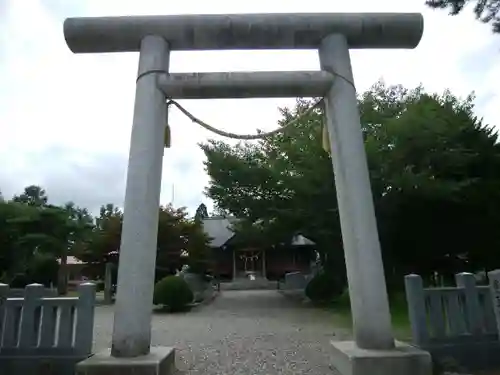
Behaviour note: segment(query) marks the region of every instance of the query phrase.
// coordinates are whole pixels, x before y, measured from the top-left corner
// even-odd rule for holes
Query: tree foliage
[[[32,206],[40,207],[47,204],[48,198],[44,189],[39,186],[35,185],[30,185],[25,188],[23,193],[18,196],[14,196],[12,200],[15,202],[23,203]]]
[[[491,24],[494,33],[500,33],[500,0],[426,0],[426,5],[432,8],[447,9],[451,15],[456,15],[462,12],[467,5],[473,5],[473,10],[477,19],[486,24]]]
[[[201,221],[209,216],[207,208],[205,204],[201,203],[196,210],[195,215],[195,220],[197,221]]]
[[[87,271],[93,278],[103,278],[106,262],[118,262],[123,218],[123,212],[112,204],[106,204],[101,207],[99,213],[95,218],[86,208],[78,207],[72,201],[60,206],[48,204],[48,197],[44,189],[38,186],[32,185],[25,188],[23,193],[8,200],[0,200],[0,277],[2,282],[11,283],[17,279],[19,284],[30,282],[57,283],[59,291],[63,295],[67,290],[67,256],[74,256],[87,264]],[[163,270],[163,275],[173,273],[185,262],[190,262],[201,272],[207,271],[209,263],[207,245],[208,240],[203,231],[200,224],[189,218],[184,208],[178,209],[168,206],[159,208],[159,218],[157,264],[159,272]],[[180,258],[183,250],[191,255],[186,260]]]
[[[181,258],[183,254],[187,253],[188,257],[186,262],[198,262],[203,263],[207,261],[204,256],[208,256],[208,239],[205,235],[201,226],[196,220],[190,220],[185,208],[175,209],[170,205],[160,209],[160,223],[158,237],[158,242],[157,265],[163,269],[174,270],[179,268],[184,262]]]
[[[428,276],[435,271],[450,274],[459,270],[500,266],[500,258],[497,254],[500,236],[494,229],[500,222],[500,151],[495,132],[474,115],[473,96],[461,100],[449,92],[429,94],[421,87],[410,89],[399,86],[387,86],[379,82],[359,97],[359,106],[386,272],[391,279],[401,280],[403,274],[414,271]],[[252,143],[240,143],[234,146],[220,141],[210,141],[201,146],[207,157],[206,170],[212,179],[206,193],[219,208],[244,219],[236,229],[248,233],[258,230],[273,242],[300,232],[317,243],[323,264],[339,273],[344,272],[341,235],[331,157],[323,150],[321,141],[322,111],[317,110],[299,121],[296,127],[284,133]],[[294,109],[282,108],[282,124],[300,115],[312,103],[299,99]]]
[[[70,203],[61,207],[47,204],[48,198],[43,188],[33,185],[24,189],[23,194],[16,196],[10,201],[0,201],[0,223],[1,252],[0,273],[5,281],[9,281],[20,275],[28,275],[27,279],[36,280],[41,269],[54,270],[57,258],[61,260],[61,272],[58,286],[61,292],[65,292],[66,288],[65,266],[68,249],[77,244],[82,229],[77,221],[72,220],[72,213],[81,210]],[[48,277],[41,281],[46,284],[50,282],[57,282]],[[53,276],[52,272],[47,272]]]

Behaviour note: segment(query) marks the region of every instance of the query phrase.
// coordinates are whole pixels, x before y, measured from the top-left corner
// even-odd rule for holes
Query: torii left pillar
[[[154,284],[159,210],[165,131],[167,123],[167,107],[164,94],[159,90],[157,84],[158,74],[168,72],[170,49],[169,45],[163,37],[155,35],[147,35],[140,42],[139,66],[136,81],[136,91],[125,195],[125,203],[120,251],[113,332],[110,356],[95,356],[78,366],[79,374],[88,374],[101,373],[103,365],[107,368],[110,374],[153,374],[152,369],[161,375],[171,373],[175,368],[175,352],[173,347],[151,347],[151,318]]]
[[[151,314],[154,284],[160,195],[164,146],[164,139],[167,117],[167,108],[164,95],[157,87],[157,75],[161,72],[168,72],[169,64],[169,45],[161,36],[148,35],[141,42],[134,111],[127,176],[123,225],[120,249],[117,292],[111,354],[115,357],[136,357],[150,353],[151,331]]]

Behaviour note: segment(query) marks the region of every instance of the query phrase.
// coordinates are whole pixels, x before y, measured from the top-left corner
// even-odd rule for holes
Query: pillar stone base
[[[332,365],[340,375],[432,375],[432,363],[430,353],[404,343],[396,342],[396,347],[391,350],[371,350],[361,349],[357,347],[354,341],[342,341],[338,342],[332,341],[334,352],[332,360]]]
[[[110,349],[104,352],[96,354],[83,361],[79,362],[76,367],[76,375],[170,375],[174,373],[175,369],[175,349],[171,347],[152,347],[149,355],[131,358],[118,358],[110,356]]]

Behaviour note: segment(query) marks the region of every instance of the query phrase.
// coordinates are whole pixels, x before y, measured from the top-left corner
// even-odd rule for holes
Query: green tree
[[[72,236],[76,229],[75,223],[71,221],[69,211],[64,207],[49,205],[38,207],[34,205],[34,214],[30,217],[21,217],[18,221],[19,228],[24,235],[20,237],[20,241],[19,246],[25,246],[34,249],[33,255],[38,253],[45,254],[49,254],[56,259],[60,259],[61,263],[57,285],[59,294],[63,295],[67,293],[67,274],[66,261],[69,249],[72,244]]]
[[[492,212],[500,202],[497,186],[500,181],[499,149],[496,135],[492,128],[483,124],[474,114],[473,95],[462,100],[447,92],[441,95],[424,93],[421,87],[409,91],[401,86],[387,87],[379,83],[362,97],[360,108],[364,123],[371,124],[367,131],[366,145],[377,212],[380,234],[383,246],[386,269],[400,279],[402,273],[415,272],[430,274],[435,271],[450,275],[455,271],[481,267],[488,263],[483,255],[479,259],[475,254],[478,247],[492,255],[499,239],[492,229],[500,218],[497,213]]]
[[[187,211],[184,207],[175,209],[170,205],[164,207],[160,207],[158,232],[157,271],[157,278],[161,278],[168,273],[174,273],[184,262],[181,258],[184,251],[188,254],[187,262],[192,272],[204,273],[209,266],[208,239],[203,230],[200,222],[196,220],[189,220]]]
[[[188,255],[187,263],[189,267],[189,271],[193,273],[204,274],[208,273],[208,272],[211,267],[212,258],[208,244],[210,239],[204,231],[201,223],[194,221],[189,226],[189,231],[187,247]]]
[[[181,255],[184,249],[187,252],[189,231],[189,225],[188,214],[185,208],[181,208],[175,209],[172,205],[168,205],[160,208],[159,215],[157,245],[157,256],[156,260],[157,274],[158,279],[170,274],[174,274],[176,270],[182,265]]]
[[[194,218],[195,218],[195,221],[201,221],[209,216],[207,208],[205,204],[201,203],[196,210]]]
[[[450,15],[456,15],[462,12],[465,7],[470,4],[474,4],[473,10],[477,19],[486,24],[491,24],[494,33],[500,33],[500,0],[426,0],[425,4],[431,8],[446,9],[449,11]]]
[[[159,211],[156,266],[158,279],[175,272],[182,264],[181,255],[183,251],[189,252],[192,247],[195,253],[201,256],[202,250],[199,231],[201,227],[192,220],[188,219],[188,214],[184,207],[176,209],[169,205],[164,207],[159,207]],[[75,245],[76,249],[74,253],[78,258],[87,263],[92,273],[97,277],[103,277],[105,265],[108,261],[116,262],[119,254],[123,219],[123,212],[112,204],[108,204],[101,207],[99,216],[95,219],[95,225],[91,226],[86,215],[80,219],[88,230],[81,232],[82,236]]]
[[[37,264],[41,264],[50,257],[54,261],[62,256],[67,250],[70,240],[69,236],[72,230],[71,224],[68,220],[67,213],[64,207],[43,204],[39,202],[46,202],[46,194],[38,194],[45,198],[40,200],[32,199],[35,195],[27,194],[19,199],[0,203],[0,220],[2,224],[0,231],[0,236],[2,240],[2,251],[4,279],[10,280],[16,275],[24,275],[33,274],[34,267],[37,268]],[[64,283],[58,283],[60,291],[64,291]],[[44,261],[37,262],[40,258]],[[28,187],[26,191],[31,191]]]
[[[16,216],[9,221],[13,231],[15,240],[13,245],[22,252],[26,256],[21,258],[25,267],[29,264],[30,257],[36,252],[51,254],[56,257],[60,256],[66,243],[65,228],[66,224],[65,215],[59,207],[47,206],[43,208],[29,205],[22,204],[17,206],[17,211]]]
[[[75,243],[75,256],[87,264],[89,271],[96,277],[103,277],[106,263],[117,258],[111,254],[118,252],[120,247],[122,225],[123,221],[123,214],[121,210],[110,203],[101,206],[99,214],[95,219],[94,225],[91,225],[89,221],[90,217],[86,211],[77,212],[75,218],[85,229],[78,233],[81,235],[80,240]]]
[[[0,272],[3,282],[9,282],[15,274],[24,272],[26,265],[30,258],[34,249],[21,246],[21,237],[25,234],[19,228],[18,223],[20,217],[32,217],[34,208],[16,202],[2,201],[0,204]]]
[[[34,253],[26,272],[27,280],[30,283],[39,283],[49,287],[54,284],[58,283],[58,275],[60,268],[59,264],[56,258],[50,254]]]
[[[471,267],[476,268],[499,261],[495,251],[500,237],[493,228],[500,222],[500,185],[499,151],[496,134],[473,114],[473,96],[462,100],[447,92],[442,95],[425,93],[421,86],[411,90],[398,86],[386,86],[380,82],[359,97],[359,106],[386,271],[390,280],[401,282],[403,274],[410,272],[428,274],[437,271],[448,274]],[[323,114],[318,110],[299,121],[296,127],[284,133],[253,143],[241,143],[234,146],[216,140],[201,145],[207,157],[206,168],[211,180],[206,193],[221,208],[249,222],[243,226],[250,229],[249,223],[259,223],[261,236],[274,236],[273,242],[299,232],[318,243],[323,265],[337,273],[343,272],[341,235],[332,168],[329,156],[321,147],[321,130]],[[284,109],[282,124],[304,112],[311,102],[299,100],[294,110]]]
[[[26,187],[21,195],[12,197],[14,202],[24,203],[33,206],[43,206],[47,204],[48,198],[44,189],[37,185],[31,185]]]
[[[61,216],[64,216],[65,224],[60,228],[65,232],[60,235],[64,240],[64,244],[61,248],[60,257],[60,265],[58,279],[58,287],[59,293],[63,295],[67,293],[67,284],[68,276],[67,261],[68,255],[76,256],[80,250],[86,246],[89,241],[93,227],[93,218],[86,208],[77,207],[73,202],[68,202],[60,208],[61,212]]]
[[[10,283],[15,279],[20,287],[29,282],[35,281],[49,284],[57,279],[59,293],[65,294],[67,290],[67,261],[69,254],[87,263],[87,269],[92,277],[103,277],[106,262],[117,262],[120,247],[123,218],[123,212],[112,204],[102,205],[98,216],[94,219],[87,209],[75,205],[72,201],[60,206],[48,204],[48,198],[44,188],[33,185],[25,188],[23,194],[16,196],[10,201],[0,200],[0,281]],[[157,273],[172,273],[181,266],[183,261],[187,261],[195,272],[205,272],[209,266],[208,241],[199,221],[189,219],[185,208],[175,209],[171,206],[159,207],[157,263]],[[180,259],[183,252],[189,253],[187,260]],[[202,204],[200,210],[202,215],[208,214]],[[54,279],[54,270],[58,273],[58,277]]]

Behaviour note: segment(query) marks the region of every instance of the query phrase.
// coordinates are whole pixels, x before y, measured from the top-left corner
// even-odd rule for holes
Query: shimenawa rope
[[[173,105],[177,108],[187,117],[193,122],[218,135],[229,138],[241,140],[254,140],[266,138],[285,131],[292,126],[298,123],[302,119],[307,116],[320,106],[324,99],[323,97],[314,103],[306,110],[290,121],[278,128],[268,132],[261,132],[257,134],[237,134],[218,129],[206,123],[192,114],[180,104],[176,101],[172,99],[167,99],[167,106]]]

